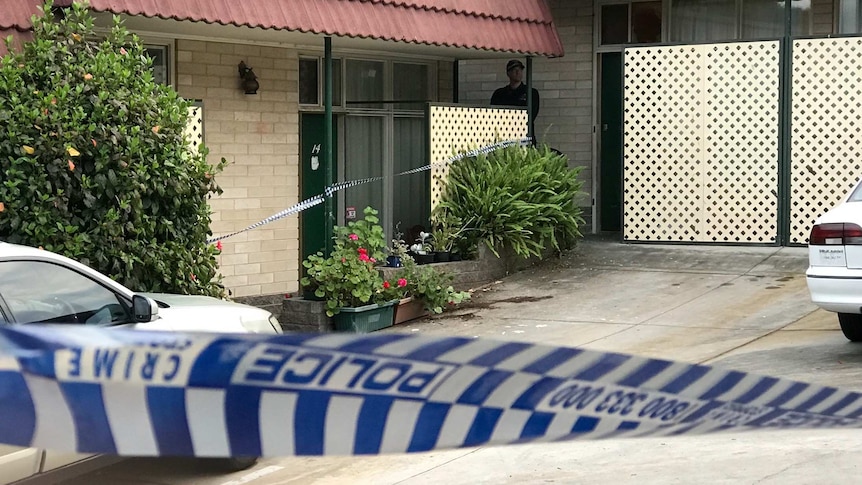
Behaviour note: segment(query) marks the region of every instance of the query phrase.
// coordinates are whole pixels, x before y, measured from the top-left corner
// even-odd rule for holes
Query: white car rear
[[[824,309],[838,314],[839,322],[844,335],[853,342],[862,341],[862,187],[858,182],[846,200],[817,219],[809,237],[809,267],[806,272],[807,282],[812,302]]]

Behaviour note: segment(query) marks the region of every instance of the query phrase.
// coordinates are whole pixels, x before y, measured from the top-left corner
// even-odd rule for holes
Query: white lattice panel
[[[189,116],[188,123],[184,131],[184,135],[189,142],[190,148],[196,154],[200,146],[203,142],[203,106],[197,105],[193,105],[188,108]]]
[[[778,84],[778,42],[752,42],[746,43],[630,48],[625,50],[624,135],[624,239],[647,241],[726,242],[759,243],[774,241],[776,232],[776,199],[772,192],[777,188]]]
[[[796,40],[793,47],[791,150],[791,201],[790,242],[806,244],[814,220],[840,201],[862,174],[862,82],[862,37]]]
[[[624,135],[624,239],[631,240],[666,241],[695,241],[702,230],[703,179],[702,168],[704,80],[702,53],[697,46],[633,48],[625,50]]]
[[[527,119],[526,110],[520,109],[489,108],[458,106],[447,106],[431,105],[429,112],[429,124],[430,162],[434,164],[444,161],[459,153],[486,146],[499,141],[518,139],[527,136]],[[440,198],[448,167],[435,164],[432,169],[431,184],[431,203],[433,208]]]
[[[716,44],[707,47],[706,88],[705,189],[705,222],[702,240],[745,243],[776,243],[778,227],[779,107],[779,42],[769,42]]]

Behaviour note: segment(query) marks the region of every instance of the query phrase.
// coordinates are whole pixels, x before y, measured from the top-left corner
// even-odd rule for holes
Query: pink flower
[[[400,278],[397,282],[398,287],[405,287],[407,284],[407,280],[404,278]]]
[[[222,251],[223,246],[222,245],[221,241],[218,241],[216,244],[216,246],[217,250]]]
[[[360,261],[367,262],[370,260],[370,259],[367,254],[363,253],[362,252],[359,256]]]
[[[361,254],[367,254],[367,249],[363,248],[359,247],[361,248],[358,248],[358,253]]]
[[[384,289],[389,289],[391,286],[392,285],[388,282],[390,281],[384,281],[383,284]]]
[[[355,241],[359,239],[358,235],[356,234],[350,234],[349,237],[350,239]]]
[[[120,49],[120,53],[123,55],[127,55],[127,51],[122,47]]]
[[[372,263],[376,263],[378,261],[374,258],[369,258]]]

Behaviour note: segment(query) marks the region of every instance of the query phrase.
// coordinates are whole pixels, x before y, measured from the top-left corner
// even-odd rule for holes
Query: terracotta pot
[[[401,300],[395,309],[394,324],[399,324],[418,318],[426,316],[427,313],[421,300],[415,299],[412,296]]]

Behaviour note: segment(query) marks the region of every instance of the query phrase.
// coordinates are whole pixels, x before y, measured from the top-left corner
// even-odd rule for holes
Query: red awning
[[[411,43],[505,52],[554,57],[563,55],[563,48],[545,0],[523,0],[511,1],[489,0],[256,0],[89,0],[90,7],[97,11],[148,17],[313,33],[327,35],[378,39]],[[72,0],[56,0],[55,5],[70,5]]]

